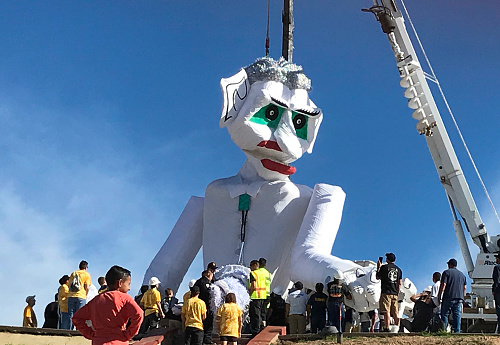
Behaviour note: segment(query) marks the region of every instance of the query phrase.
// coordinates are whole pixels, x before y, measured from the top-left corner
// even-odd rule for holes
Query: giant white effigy
[[[257,60],[231,77],[220,81],[224,100],[219,126],[226,128],[235,144],[244,152],[247,158],[239,172],[233,176],[216,180],[209,184],[204,197],[192,197],[163,245],[151,263],[145,275],[145,282],[153,275],[172,288],[177,289],[197,253],[202,247],[204,264],[214,261],[221,265],[248,265],[252,259],[267,258],[267,269],[273,274],[272,289],[278,287],[285,292],[291,281],[299,281],[312,290],[317,282],[327,283],[336,277],[342,278],[352,293],[354,299],[346,302],[360,312],[378,308],[380,284],[375,278],[375,265],[364,266],[330,255],[341,220],[345,194],[340,187],[319,183],[312,188],[291,182],[290,177],[296,170],[291,164],[306,152],[311,153],[323,116],[322,112],[309,97],[311,83],[304,73],[302,67],[282,59],[276,60],[266,57]]]

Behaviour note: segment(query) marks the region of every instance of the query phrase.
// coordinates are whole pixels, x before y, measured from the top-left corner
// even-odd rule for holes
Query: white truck
[[[383,32],[387,35],[396,60],[398,70],[401,78],[400,85],[405,88],[404,95],[408,100],[408,107],[414,110],[412,116],[417,122],[416,129],[425,139],[441,183],[445,191],[453,217],[453,225],[469,276],[472,280],[469,304],[473,307],[473,312],[464,313],[462,318],[471,320],[496,321],[496,315],[492,313],[485,313],[485,309],[495,308],[491,289],[492,283],[492,273],[495,262],[494,254],[500,251],[500,235],[489,236],[482,220],[439,112],[428,84],[426,80],[437,81],[433,76],[423,71],[405,26],[403,15],[394,0],[374,0],[371,8],[362,10],[373,13],[382,26]],[[472,240],[479,248],[479,252],[474,263],[464,234],[464,227],[470,235]]]

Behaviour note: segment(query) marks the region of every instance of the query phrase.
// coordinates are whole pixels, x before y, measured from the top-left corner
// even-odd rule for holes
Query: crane
[[[413,110],[412,116],[417,122],[416,126],[418,133],[424,137],[439,176],[439,180],[445,191],[453,218],[453,225],[468,274],[472,280],[471,289],[473,295],[484,298],[486,303],[492,303],[493,299],[491,290],[492,280],[492,273],[495,262],[494,254],[500,250],[500,236],[489,236],[482,220],[455,152],[428,84],[427,79],[437,83],[433,76],[423,71],[405,26],[403,15],[394,0],[373,0],[373,6],[361,11],[373,13],[387,36],[394,54],[400,77],[400,86],[405,88],[404,95],[408,100],[408,107]],[[465,235],[464,227],[469,234],[472,240],[480,249],[474,264]]]

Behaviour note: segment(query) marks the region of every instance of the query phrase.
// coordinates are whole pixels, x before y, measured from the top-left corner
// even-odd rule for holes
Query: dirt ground
[[[495,336],[475,335],[462,335],[458,336],[408,336],[386,337],[366,337],[344,338],[342,344],[347,345],[429,345],[500,345],[500,337]],[[297,342],[287,341],[282,341],[280,345],[337,345],[336,337],[331,340],[301,341]]]
[[[79,337],[65,336],[50,336],[42,335],[24,334],[14,333],[0,332],[0,345],[90,345],[91,341],[84,338],[80,336]]]

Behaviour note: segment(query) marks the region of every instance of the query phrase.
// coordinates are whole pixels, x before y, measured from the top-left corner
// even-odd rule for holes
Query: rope
[[[436,84],[443,99],[447,109],[463,144],[471,162],[485,194],[498,221],[500,224],[500,218],[493,203],[473,158],[470,152],[463,136],[443,91],[435,73],[433,69],[423,46],[417,33],[403,0],[401,2],[409,22],[411,26],[421,50],[423,54],[431,72],[432,78],[428,78]]]
[[[269,29],[270,23],[269,25],[270,19],[270,0],[268,0],[267,15],[267,21],[266,36],[265,47],[266,57],[270,56],[269,55],[269,48],[270,44],[269,33]]]

